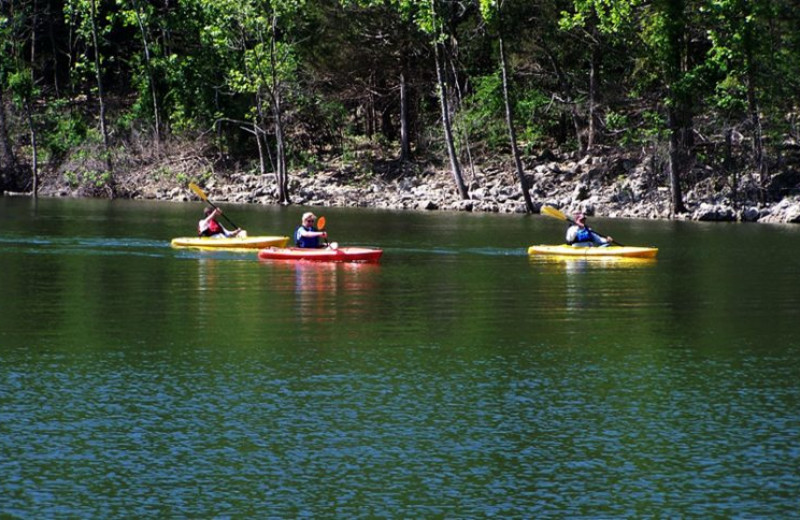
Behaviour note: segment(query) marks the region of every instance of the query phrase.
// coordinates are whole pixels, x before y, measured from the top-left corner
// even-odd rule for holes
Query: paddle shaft
[[[233,222],[225,213],[210,201],[205,201],[207,202],[214,208],[219,210],[221,214],[221,215],[230,225],[234,227],[234,229],[240,229],[238,225]]]
[[[216,210],[218,210],[224,219],[232,226],[236,229],[239,229],[239,226],[234,223],[221,209],[212,202],[209,199],[205,193],[200,187],[193,183],[190,183],[189,188],[194,192],[203,200]]]

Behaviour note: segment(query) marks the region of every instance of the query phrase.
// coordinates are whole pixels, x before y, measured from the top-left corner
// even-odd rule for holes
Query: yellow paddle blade
[[[561,220],[565,221],[569,220],[567,216],[557,209],[550,206],[541,206],[541,213]]]
[[[198,197],[204,201],[205,201],[209,200],[207,196],[201,188],[194,183],[192,182],[193,183],[189,183],[189,187]]]
[[[318,218],[317,223],[317,229],[322,230],[325,228],[326,224],[326,220],[324,216],[322,216]]]

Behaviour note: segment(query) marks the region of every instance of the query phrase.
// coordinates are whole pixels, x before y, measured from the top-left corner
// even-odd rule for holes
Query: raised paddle
[[[223,218],[232,226],[236,229],[240,229],[238,225],[237,225],[212,202],[208,198],[204,191],[200,187],[194,183],[189,183],[189,188],[201,199],[207,203],[213,208],[219,210]]]
[[[540,210],[543,214],[571,223],[569,224],[575,225],[575,222],[559,210],[551,206],[543,205]],[[612,240],[612,244],[613,243],[619,246],[623,246],[624,245],[615,240]],[[602,236],[606,236],[601,233],[589,228],[592,231]]]
[[[325,216],[320,216],[317,220],[317,229],[320,231],[324,231],[324,229],[326,225],[326,220]],[[326,247],[330,245],[328,242],[327,238],[324,238]]]

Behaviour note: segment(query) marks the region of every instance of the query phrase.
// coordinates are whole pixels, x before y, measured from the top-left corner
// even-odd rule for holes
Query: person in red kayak
[[[204,212],[204,218],[198,222],[198,236],[202,237],[219,238],[225,238],[236,237],[243,233],[243,229],[237,228],[236,230],[230,231],[225,228],[218,222],[217,218],[222,214],[222,210],[218,208],[205,207]]]
[[[316,221],[316,217],[312,212],[307,212],[303,214],[300,225],[295,232],[295,242],[297,247],[304,248],[319,248],[325,246],[320,244],[320,238],[327,238],[327,232],[317,230],[315,225]]]
[[[609,247],[613,242],[613,238],[609,236],[603,237],[594,231],[586,225],[586,217],[584,213],[577,213],[574,218],[573,225],[569,227],[566,233],[566,240],[568,244],[577,247]]]

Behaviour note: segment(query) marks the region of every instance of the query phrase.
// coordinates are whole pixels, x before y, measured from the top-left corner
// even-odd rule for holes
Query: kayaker
[[[609,236],[603,237],[595,232],[586,225],[586,217],[584,213],[576,213],[573,225],[569,227],[566,233],[566,240],[568,244],[578,247],[605,247],[610,246],[613,242],[613,238]]]
[[[305,212],[302,217],[301,224],[297,229],[295,233],[295,242],[297,247],[304,248],[319,248],[324,246],[320,244],[320,238],[327,238],[327,232],[318,230],[315,226],[316,222],[316,216],[310,212]]]
[[[200,237],[221,238],[225,238],[234,237],[239,235],[244,231],[238,227],[236,230],[230,231],[223,227],[216,219],[222,214],[222,210],[218,208],[205,207],[204,212],[204,218],[198,222],[198,234]]]

